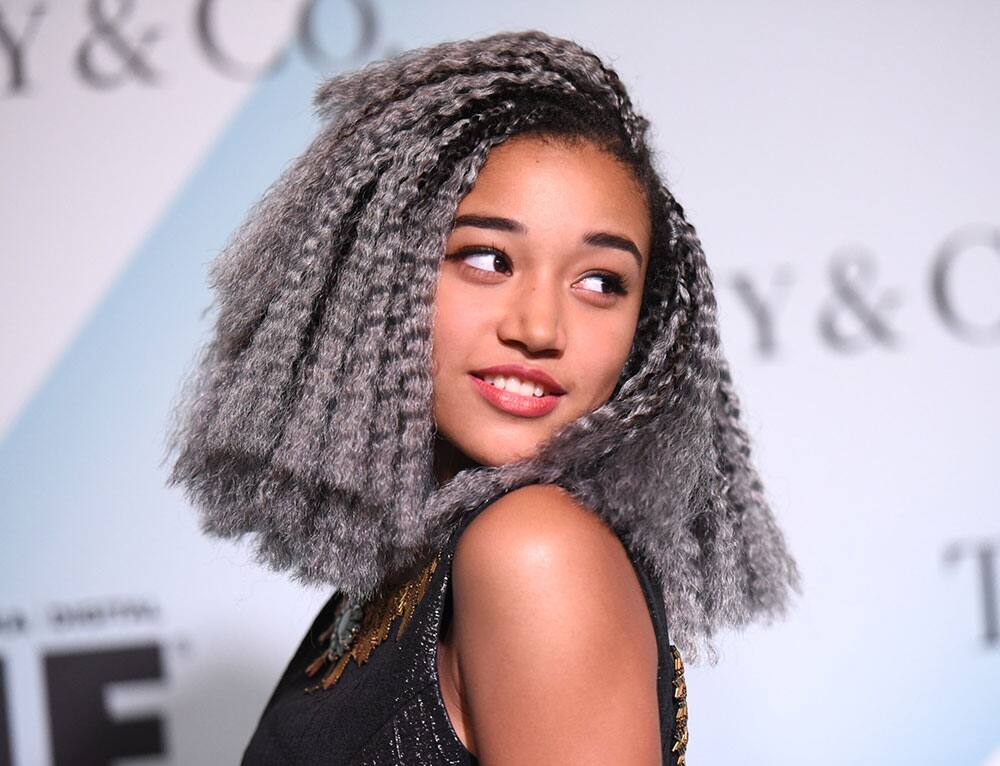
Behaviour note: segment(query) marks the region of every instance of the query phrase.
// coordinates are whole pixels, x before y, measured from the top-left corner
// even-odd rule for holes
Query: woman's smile
[[[562,394],[546,393],[544,388],[540,384],[519,380],[515,377],[493,376],[482,378],[470,373],[468,377],[477,391],[493,406],[507,413],[523,417],[538,417],[548,414],[558,405]]]

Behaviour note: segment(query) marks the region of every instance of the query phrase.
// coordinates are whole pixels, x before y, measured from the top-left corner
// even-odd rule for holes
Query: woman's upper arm
[[[566,491],[552,485],[534,485],[509,492],[478,515],[460,537],[453,562],[453,637],[466,720],[471,724],[467,744],[485,766],[573,763],[588,764],[628,763],[638,766],[661,764],[656,640],[645,599],[628,555],[616,535],[597,515],[578,504]]]

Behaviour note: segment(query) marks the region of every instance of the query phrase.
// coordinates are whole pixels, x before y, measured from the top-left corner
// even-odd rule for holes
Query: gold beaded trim
[[[676,702],[676,708],[674,732],[674,741],[671,751],[677,754],[676,766],[685,766],[686,750],[688,740],[686,683],[684,677],[684,665],[676,645],[670,644],[670,651],[673,658],[674,668],[673,684],[674,688],[674,698]]]
[[[353,658],[359,667],[366,662],[375,648],[385,640],[397,618],[402,618],[396,634],[396,641],[402,636],[417,604],[422,600],[440,558],[440,554],[430,560],[416,576],[393,591],[368,603],[364,608],[364,613],[360,626],[351,640],[350,647],[338,658],[332,657],[329,651],[325,651],[307,667],[306,672],[309,677],[313,677],[330,661],[337,660],[318,683],[306,689],[307,693],[330,688],[341,676],[349,661]],[[324,642],[329,640],[335,628],[336,620],[318,639]]]

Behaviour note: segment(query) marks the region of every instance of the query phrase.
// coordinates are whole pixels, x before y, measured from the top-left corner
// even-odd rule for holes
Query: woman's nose
[[[510,300],[506,306],[498,327],[498,336],[501,341],[523,345],[530,353],[541,353],[547,351],[562,351],[565,346],[564,308],[559,286],[552,280],[537,279],[524,282],[519,289],[511,291]]]

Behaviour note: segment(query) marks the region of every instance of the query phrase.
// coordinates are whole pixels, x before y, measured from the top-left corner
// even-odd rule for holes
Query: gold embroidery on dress
[[[395,621],[401,618],[396,635],[396,641],[403,635],[417,605],[423,598],[440,558],[440,554],[429,561],[415,577],[384,596],[376,598],[364,606],[363,616],[346,651],[339,655],[335,654],[332,648],[325,651],[307,667],[306,672],[309,677],[313,677],[329,662],[335,663],[318,683],[306,689],[307,692],[330,688],[337,681],[352,658],[359,667],[366,662],[375,648],[387,638]],[[335,617],[334,622],[318,639],[323,642],[331,640],[338,621]]]
[[[674,696],[676,703],[676,708],[674,732],[674,740],[671,752],[677,753],[677,766],[685,766],[686,762],[685,757],[688,740],[686,683],[684,677],[684,665],[676,645],[670,644],[670,650],[674,664],[674,674],[673,678]]]

